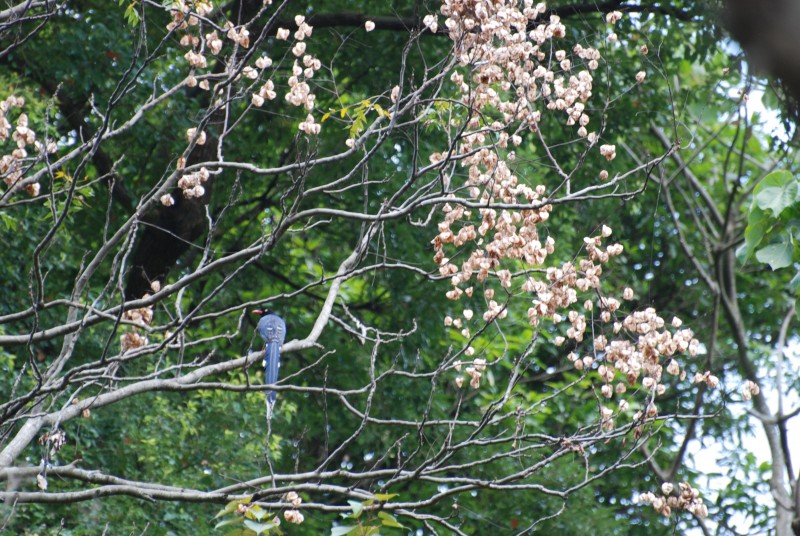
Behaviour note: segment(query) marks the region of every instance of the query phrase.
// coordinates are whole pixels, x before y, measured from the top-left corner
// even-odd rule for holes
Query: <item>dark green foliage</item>
[[[513,296],[507,320],[489,324],[470,344],[491,363],[478,390],[454,385],[455,372],[436,370],[466,344],[462,336],[441,326],[446,315],[484,306],[482,287],[458,304],[444,299],[449,279],[438,276],[430,242],[437,232],[431,204],[385,223],[356,266],[382,266],[344,280],[318,344],[285,354],[280,376],[297,389],[279,390],[277,411],[267,423],[260,363],[201,379],[218,385],[143,393],[64,422],[68,445],[49,461],[57,467],[72,463],[126,479],[210,492],[266,476],[343,470],[318,481],[332,488],[299,492],[305,503],[330,505],[329,511],[308,509],[299,528],[282,522],[284,533],[325,534],[337,525],[397,534],[432,528],[392,505],[445,495],[412,513],[439,517],[468,534],[511,533],[652,535],[680,533],[694,522],[685,512],[668,519],[635,500],[640,492],[658,490],[661,482],[647,462],[666,469],[674,462],[690,421],[664,420],[608,438],[597,438],[600,376],[574,370],[566,354],[591,350],[553,344],[566,328],[548,321],[535,331],[525,315],[530,299]],[[447,148],[441,130],[460,113],[452,87],[422,96],[441,99],[420,121],[403,126],[362,164],[360,151],[324,166],[268,173],[227,166],[216,171],[193,221],[169,222],[158,203],[142,214],[124,247],[103,259],[90,284],[73,297],[74,280],[113,234],[178,166],[179,155],[201,161],[222,136],[226,162],[244,162],[256,169],[278,168],[345,151],[346,141],[391,118],[391,90],[402,73],[406,91],[424,85],[446,59],[452,42],[444,35],[424,35],[410,45],[408,31],[379,30],[369,33],[348,21],[315,28],[309,47],[321,61],[315,115],[324,132],[318,137],[297,134],[304,113],[283,102],[293,58],[288,43],[269,35],[256,52],[273,57],[278,100],[256,109],[240,83],[224,94],[236,127],[223,132],[224,118],[208,111],[217,95],[186,86],[153,108],[135,126],[99,144],[98,154],[52,173],[42,191],[74,189],[74,197],[56,196],[0,209],[4,285],[0,289],[0,316],[24,310],[37,302],[31,259],[63,210],[68,212],[41,254],[46,303],[61,298],[103,311],[138,297],[132,258],[150,229],[164,227],[179,240],[162,287],[256,243],[264,249],[241,262],[222,262],[152,309],[160,327],[147,333],[150,343],[165,343],[143,359],[122,359],[120,377],[142,379],[198,361],[204,365],[231,362],[260,345],[241,306],[267,301],[288,323],[288,341],[311,333],[334,276],[368,228],[364,221],[330,216],[332,211],[377,214],[402,187],[396,207],[427,187],[412,171],[428,164],[430,154]],[[741,59],[729,55],[712,15],[718,2],[686,1],[632,14],[618,24],[619,43],[605,43],[588,113],[602,143],[616,144],[618,157],[611,163],[584,147],[558,116],[545,116],[540,131],[557,159],[578,169],[558,195],[597,184],[600,169],[621,174],[663,154],[673,142],[694,155],[690,167],[719,210],[747,207],[751,198],[732,194],[752,187],[770,153],[758,127],[732,122]],[[725,490],[708,482],[710,516],[722,527],[735,514],[751,515],[755,526],[769,527],[769,513],[748,496],[769,469],[741,450],[747,421],[741,409],[727,413],[743,365],[733,358],[739,344],[679,240],[700,253],[705,247],[688,201],[695,193],[666,179],[680,166],[666,158],[620,182],[612,196],[563,204],[542,229],[558,240],[558,253],[545,268],[583,254],[583,239],[610,225],[626,252],[604,267],[604,293],[614,297],[630,285],[637,296],[624,307],[637,311],[653,306],[667,322],[676,314],[707,344],[714,332],[714,351],[681,361],[688,372],[711,370],[723,383],[696,408],[696,386],[668,377],[660,415],[713,414],[693,434],[718,440],[730,450],[717,469],[738,475]],[[33,129],[58,136],[60,156],[100,131],[117,129],[149,98],[187,77],[179,31],[168,36],[169,12],[136,2],[86,2],[63,7],[28,44],[0,62],[0,81],[27,99]],[[74,503],[4,505],[8,529],[18,534],[215,534],[216,514],[256,533],[286,509],[257,508],[249,517],[235,517],[236,507],[254,500],[281,502],[266,479],[245,500],[155,501],[119,496]],[[769,177],[755,189],[748,231],[731,232],[726,249],[746,241],[746,254],[779,269],[795,261],[793,239],[772,240],[777,225],[792,226],[797,194],[791,173]],[[752,262],[738,275],[754,367],[767,370],[791,274],[770,274]],[[48,367],[64,349],[62,337],[0,349],[0,402],[38,387],[33,367]],[[138,328],[100,320],[84,327],[68,361],[71,370],[117,356],[120,337]],[[513,169],[523,184],[555,190],[561,179],[554,173],[537,134],[525,131]],[[327,2],[306,8],[305,16],[355,12],[410,20],[436,5]],[[401,468],[410,472],[438,462],[443,477],[453,477],[479,457],[484,460],[467,475],[476,490],[389,473],[357,479],[348,474]],[[557,2],[575,42],[596,43],[611,31],[599,12],[568,13],[568,2]],[[63,323],[67,302],[0,324],[0,335],[18,335]],[[126,387],[126,383],[103,373],[70,393],[78,402]],[[538,488],[517,493],[493,490],[490,484],[524,467],[538,467],[519,481]],[[217,25],[260,8],[261,2],[214,3]],[[208,146],[186,151],[186,130],[202,121],[209,134]],[[34,466],[48,456],[47,447],[32,441],[15,463]],[[364,183],[300,197],[351,171]],[[705,468],[681,464],[674,478],[700,488]],[[493,420],[480,432],[485,444],[445,452],[444,445],[472,441],[474,429],[489,414]],[[78,491],[95,485],[50,476],[48,491]],[[49,412],[72,402],[60,393],[40,395]],[[367,490],[379,498],[356,500],[333,488]],[[3,442],[16,434],[22,422],[2,422]],[[730,148],[751,157],[734,171]],[[303,210],[331,211],[287,224]],[[588,314],[591,329],[605,329],[598,312]],[[293,5],[280,16],[286,26],[301,7]],[[464,182],[466,169],[453,165],[453,180]],[[362,425],[364,408],[382,425]],[[642,396],[619,423],[645,407]],[[763,194],[770,185],[788,194],[783,197]],[[36,491],[31,479],[17,484],[19,490]],[[616,468],[586,485],[584,480],[609,468]],[[225,66],[217,61],[206,71],[221,74]],[[509,456],[525,440],[531,450]],[[585,445],[567,440],[576,434],[587,437]]]

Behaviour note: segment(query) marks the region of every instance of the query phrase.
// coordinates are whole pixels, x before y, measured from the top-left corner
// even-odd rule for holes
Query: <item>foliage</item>
[[[745,262],[754,256],[757,261],[767,264],[774,270],[790,266],[796,256],[795,235],[798,229],[798,212],[799,202],[798,182],[789,171],[777,171],[771,173],[762,179],[753,191],[753,200],[749,211],[747,227],[744,234],[745,242],[737,253],[741,261]],[[792,290],[796,290],[799,280],[796,276],[790,284]]]
[[[767,401],[799,386],[780,359],[794,311],[787,270],[795,258],[796,167],[789,145],[765,139],[766,127],[746,109],[753,81],[709,16],[717,2],[688,1],[657,5],[448,2],[435,4],[332,1],[312,6],[245,0],[228,4],[201,1],[31,4],[4,15],[0,77],[4,83],[0,213],[5,284],[0,295],[0,473],[6,481],[4,526],[17,533],[324,534],[540,532],[547,533],[671,534],[693,527],[723,531],[736,515],[750,516],[755,531],[789,526],[771,504],[749,500],[750,488],[791,505],[785,411],[772,412]],[[263,351],[250,310],[267,305],[289,325],[278,385],[264,386]],[[771,463],[760,463],[744,446],[755,423],[767,433]],[[725,448],[714,470],[691,459],[693,439]],[[265,405],[265,392],[279,395],[274,409]],[[761,421],[746,416],[751,403]]]

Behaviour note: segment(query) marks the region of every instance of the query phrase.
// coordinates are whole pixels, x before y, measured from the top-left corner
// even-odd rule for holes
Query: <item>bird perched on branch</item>
[[[279,374],[280,358],[280,350],[285,338],[286,332],[286,328],[285,323],[281,317],[275,314],[270,309],[256,309],[251,312],[261,316],[257,328],[259,333],[265,344],[264,364],[266,375],[265,381],[267,385],[273,385],[277,383]],[[267,401],[269,406],[274,405],[276,398],[276,392],[271,390],[267,392]]]

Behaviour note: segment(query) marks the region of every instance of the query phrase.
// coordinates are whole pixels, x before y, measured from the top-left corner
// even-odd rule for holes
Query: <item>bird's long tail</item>
[[[280,344],[276,342],[271,342],[266,344],[264,362],[266,378],[265,379],[266,384],[273,385],[277,383],[279,375],[280,355]],[[271,390],[267,392],[267,400],[270,404],[274,404],[276,397],[276,392]]]

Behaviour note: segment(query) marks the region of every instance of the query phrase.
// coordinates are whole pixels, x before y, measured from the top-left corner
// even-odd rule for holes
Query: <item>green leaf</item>
[[[748,217],[748,224],[744,232],[745,243],[737,249],[736,254],[738,260],[744,264],[751,256],[756,247],[761,243],[764,237],[773,225],[774,220],[768,216],[766,212],[758,207],[754,204]]]
[[[406,528],[398,522],[395,517],[390,514],[382,511],[377,514],[381,521],[382,525],[389,527],[404,529],[402,528]]]
[[[0,212],[0,222],[5,230],[10,231],[15,231],[17,228],[17,221],[12,217],[4,212]]]
[[[356,524],[352,526],[346,526],[332,527],[330,536],[342,536],[347,534],[359,528]]]
[[[136,9],[136,1],[134,1],[129,4],[124,13],[124,17],[129,26],[133,28],[139,25],[140,19],[139,13]]]
[[[248,504],[252,501],[252,497],[247,497],[240,500],[235,500],[230,502],[226,504],[225,508],[216,514],[215,519],[220,517],[226,514],[236,511],[240,504]]]
[[[267,523],[259,523],[255,521],[251,520],[245,520],[244,525],[248,528],[253,531],[258,535],[266,532],[271,529],[276,527],[276,524],[271,522]]]
[[[256,505],[248,510],[248,516],[251,516],[258,521],[265,517],[269,513],[257,505]]]
[[[797,272],[795,275],[788,284],[787,286],[790,291],[794,293],[796,293],[797,290],[800,285],[800,272]]]
[[[434,102],[434,108],[441,113],[442,112],[448,111],[451,107],[450,102],[448,101],[442,100],[438,100]]]
[[[363,110],[359,109],[357,112],[356,118],[350,128],[349,135],[350,138],[355,138],[363,129],[366,123],[366,117]]]
[[[356,519],[360,516],[363,511],[363,505],[361,502],[350,500],[348,500],[348,504],[350,504],[352,511],[352,517]]]
[[[798,200],[798,186],[791,173],[787,171],[776,171],[767,175],[756,187],[754,191],[754,204],[763,210],[771,212],[774,218],[778,218],[784,209],[795,204]]]
[[[393,498],[398,496],[400,494],[374,494],[374,498],[379,501],[382,502],[387,502],[389,501]]]
[[[214,528],[217,529],[226,526],[242,523],[244,521],[244,517],[236,516],[231,518],[226,519],[216,524]]]
[[[776,270],[780,268],[784,268],[792,264],[792,255],[794,247],[791,240],[783,240],[781,242],[769,245],[757,251],[755,256],[758,261],[764,263],[769,264],[772,270]]]

